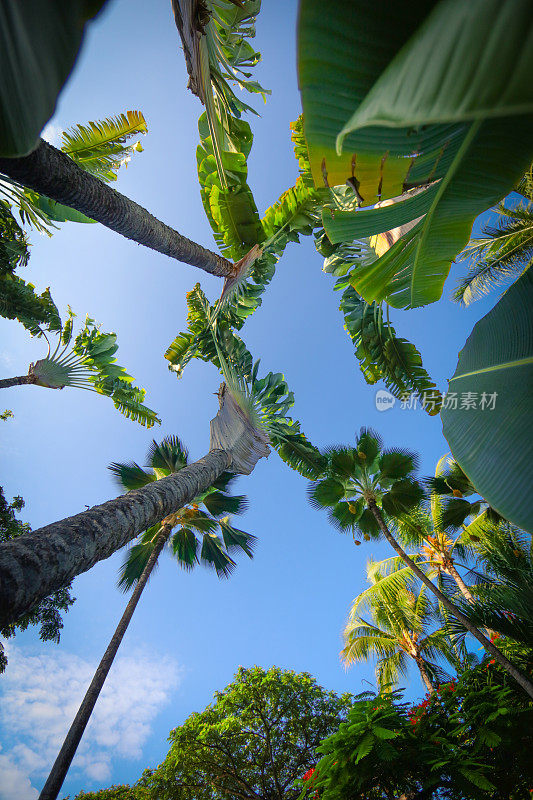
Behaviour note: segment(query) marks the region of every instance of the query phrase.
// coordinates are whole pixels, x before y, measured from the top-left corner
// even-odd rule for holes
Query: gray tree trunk
[[[223,450],[211,450],[205,457],[172,475],[97,506],[77,515],[52,524],[0,545],[0,627],[13,623],[46,596],[69,583],[77,575],[86,571],[99,561],[107,558],[139,534],[171,513],[175,512],[210,487],[223,472],[230,471],[233,465],[231,452]]]
[[[81,168],[64,153],[41,139],[40,143],[34,151],[25,157],[8,159],[0,157],[0,172],[21,184],[67,206],[77,210],[127,238],[177,260],[200,268],[213,275],[225,277],[232,274],[233,264],[221,256],[191,241],[157,219],[145,209]]]
[[[374,500],[369,500],[368,506],[372,512],[382,533],[393,548],[421,581],[442,603],[445,607],[483,646],[515,680],[529,696],[533,698],[533,685],[501,652],[455,605],[441,590],[431,582],[425,574],[408,555],[393,536],[384,521],[380,511]]]
[[[35,380],[34,376],[30,375],[24,375],[11,378],[4,379],[0,379],[0,388],[6,388],[14,386],[19,385],[35,384]]]
[[[80,706],[38,800],[56,800],[100,693],[142,593],[161,552],[172,531],[172,525],[163,523],[152,553],[147,563],[96,671],[90,685]]]

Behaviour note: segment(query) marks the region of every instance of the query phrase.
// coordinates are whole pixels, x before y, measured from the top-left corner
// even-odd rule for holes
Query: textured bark
[[[32,375],[25,375],[11,378],[4,379],[0,379],[0,388],[6,388],[18,385],[36,384],[35,377]]]
[[[251,421],[241,408],[233,395],[223,382],[220,387],[218,394],[221,409],[211,422],[210,433],[210,449],[222,449],[231,452],[234,471],[240,474],[250,474],[261,457],[268,457],[270,450],[269,446],[270,442],[268,437],[264,431],[255,427]]]
[[[441,590],[431,582],[425,574],[407,554],[391,533],[384,521],[380,511],[374,500],[369,500],[368,506],[372,512],[381,531],[393,548],[421,581],[442,603],[447,610],[474,636],[493,657],[515,680],[529,696],[533,698],[533,685],[501,652],[455,605]]]
[[[448,573],[452,578],[455,582],[460,591],[469,603],[473,603],[474,601],[473,596],[464,582],[456,568],[452,565],[454,564],[447,562],[443,570]]]
[[[434,687],[426,671],[424,662],[423,658],[419,655],[415,655],[414,658],[420,673],[423,681],[430,695],[434,694]]]
[[[12,623],[50,593],[66,585],[77,575],[86,571],[99,561],[107,558],[140,533],[190,502],[209,487],[223,472],[232,469],[231,452],[212,449],[205,457],[175,474],[97,506],[77,515],[49,525],[11,541],[0,544],[0,627]]]
[[[191,241],[157,219],[145,209],[81,168],[68,156],[42,139],[36,149],[26,157],[8,159],[0,158],[0,172],[22,184],[56,201],[81,212],[127,238],[177,260],[198,267],[211,274],[225,277],[233,273],[233,264],[221,256]]]
[[[161,552],[172,531],[172,524],[163,524],[155,544],[154,549],[138,582],[97,669],[65,739],[47,780],[39,796],[39,800],[56,800],[100,693],[142,593]]]
[[[189,80],[187,88],[200,99],[205,106],[205,98],[201,75],[199,44],[202,34],[202,26],[209,20],[209,13],[202,0],[172,0],[172,6],[176,24],[182,43]]]

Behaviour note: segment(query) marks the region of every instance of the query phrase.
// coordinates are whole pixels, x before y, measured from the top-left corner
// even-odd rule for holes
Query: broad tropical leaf
[[[85,25],[104,4],[104,0],[28,0],[22,3],[12,0],[4,0],[0,5],[0,73],[2,77],[0,89],[0,157],[25,156],[37,146],[40,133],[54,112],[57,98],[74,65],[83,38]]]
[[[455,459],[483,498],[501,515],[523,529],[533,532],[533,514],[530,498],[530,488],[533,482],[532,452],[533,446],[533,430],[530,423],[533,392],[533,328],[531,312],[533,305],[533,273],[529,269],[503,296],[494,308],[476,324],[461,353],[455,373],[450,382],[450,391],[456,392],[459,397],[468,395],[473,401],[469,407],[446,407],[441,412],[444,433]]]
[[[414,345],[402,337],[398,337],[392,325],[384,320],[382,308],[375,303],[367,304],[350,285],[344,292],[341,300],[340,309],[344,313],[345,328],[355,346],[355,354],[359,361],[361,370],[367,383],[374,384],[382,379],[390,391],[400,399],[412,393],[419,397],[425,410],[431,415],[438,414],[442,401],[441,394],[423,366],[421,355]]]
[[[399,198],[412,187],[428,187],[413,199],[413,219],[426,214],[410,233],[371,266],[354,270],[352,284],[368,302],[385,299],[392,306],[404,308],[420,306],[439,299],[452,261],[467,242],[474,219],[510,191],[530,162],[532,118],[526,115],[531,107],[531,90],[520,60],[509,60],[507,26],[499,21],[513,7],[517,12],[509,39],[524,46],[532,23],[527,0],[516,0],[503,7],[494,0],[489,3],[476,0],[466,6],[456,0],[396,4],[391,10],[356,0],[348,8],[338,0],[329,4],[326,20],[319,0],[302,0],[299,31],[299,71],[310,160],[316,186],[350,183],[361,205],[372,205],[385,199]],[[479,79],[487,88],[473,114],[477,100],[468,93],[465,99],[450,91],[437,116],[429,104],[447,85],[447,61],[441,60],[437,47],[422,62],[421,53],[432,49],[435,35],[442,35],[440,16],[447,8],[447,50],[484,46],[478,16],[485,26],[497,20],[492,41],[498,56],[476,64]],[[361,116],[379,85],[388,100],[401,84],[402,107],[397,109],[394,125],[381,117]],[[453,61],[462,76],[458,86],[468,81],[473,60]],[[338,157],[334,143],[349,119],[351,123],[342,142],[343,154]],[[500,77],[514,71],[510,96]],[[512,124],[503,114],[513,113]],[[405,201],[396,204],[405,212]],[[386,220],[393,212],[383,211]]]

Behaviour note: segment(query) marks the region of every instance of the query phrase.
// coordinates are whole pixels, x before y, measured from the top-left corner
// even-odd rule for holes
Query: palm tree
[[[533,164],[516,189],[523,197],[514,207],[509,204],[509,197],[495,208],[499,218],[496,224],[488,224],[483,227],[483,237],[473,238],[461,255],[462,259],[471,258],[471,263],[468,273],[459,283],[452,297],[458,302],[468,305],[488,293],[495,287],[517,277],[533,264]]]
[[[100,560],[107,558],[141,533],[190,503],[216,483],[223,473],[250,474],[258,459],[269,454],[268,439],[263,431],[257,427],[223,383],[219,395],[220,410],[211,422],[210,450],[203,458],[166,477],[78,514],[36,530],[19,540],[0,544],[0,626],[12,623],[50,593],[66,585],[77,575],[89,569]]]
[[[143,404],[145,391],[133,385],[131,376],[117,364],[114,355],[118,349],[115,333],[101,333],[92,318],[87,317],[84,326],[73,341],[73,328],[74,314],[69,307],[67,322],[63,325],[53,301],[49,298],[50,314],[46,327],[48,332],[57,335],[57,345],[53,352],[46,332],[35,319],[25,318],[28,327],[34,335],[44,337],[48,343],[48,352],[46,357],[30,364],[28,374],[0,380],[0,389],[20,385],[34,385],[54,389],[69,387],[81,388],[108,396],[121,413],[148,428],[160,422],[156,413]]]
[[[483,535],[476,546],[476,554],[483,568],[483,573],[472,590],[473,595],[471,604],[464,604],[464,611],[476,625],[488,627],[499,636],[504,636],[521,644],[531,653],[533,649],[533,556],[530,536],[508,524],[497,527],[484,528]]]
[[[362,428],[354,447],[333,447],[326,451],[328,462],[324,477],[310,485],[309,496],[311,504],[318,508],[328,508],[330,521],[343,532],[351,530],[356,540],[356,533],[362,534],[365,539],[385,537],[405,563],[442,604],[485,648],[514,678],[529,695],[533,698],[533,685],[494,645],[427,576],[406,552],[392,533],[387,521],[397,520],[418,506],[424,495],[422,487],[413,477],[417,464],[417,457],[412,453],[399,449],[384,450],[380,437],[373,431]]]
[[[171,550],[179,565],[190,571],[199,562],[215,570],[219,578],[228,577],[236,565],[228,552],[241,549],[251,558],[255,537],[230,526],[228,517],[222,518],[223,513],[241,513],[246,507],[246,497],[229,495],[228,490],[235,477],[226,472],[210,487],[190,504],[165,517],[143,534],[140,542],[131,548],[122,566],[119,584],[125,591],[136,586],[70,728],[40,796],[40,800],[55,800],[59,792],[125,633],[143,591],[165,545],[171,543]],[[127,464],[114,463],[109,467],[123,488],[132,491],[180,471],[188,464],[188,451],[177,436],[168,436],[159,444],[154,441],[148,453],[149,471],[145,470],[135,463]],[[201,511],[199,505],[204,505],[207,511]],[[216,533],[220,529],[221,539]],[[201,549],[198,538],[202,540]]]
[[[190,240],[157,219],[141,206],[107,185],[99,178],[87,172],[66,154],[41,139],[37,147],[29,155],[17,158],[0,158],[0,173],[18,184],[79,212],[93,220],[97,221],[127,238],[177,260],[196,266],[213,275],[228,276],[232,274],[233,265],[230,261]]]
[[[374,568],[366,573],[371,586],[355,598],[350,609],[348,621],[343,632],[344,646],[340,656],[347,666],[371,656],[377,656],[376,674],[381,690],[397,683],[400,676],[406,676],[409,658],[415,662],[429,694],[434,692],[433,679],[443,677],[442,669],[433,661],[439,657],[453,659],[451,653],[452,645],[444,629],[430,630],[431,624],[439,617],[430,602],[424,586],[417,591],[405,586],[401,591],[392,590],[384,575]],[[370,613],[370,622],[360,615],[365,609]]]

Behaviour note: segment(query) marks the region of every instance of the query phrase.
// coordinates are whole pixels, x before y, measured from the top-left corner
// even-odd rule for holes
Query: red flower
[[[312,767],[304,774],[303,779],[304,780],[310,780],[313,776],[316,771],[316,767]]]

